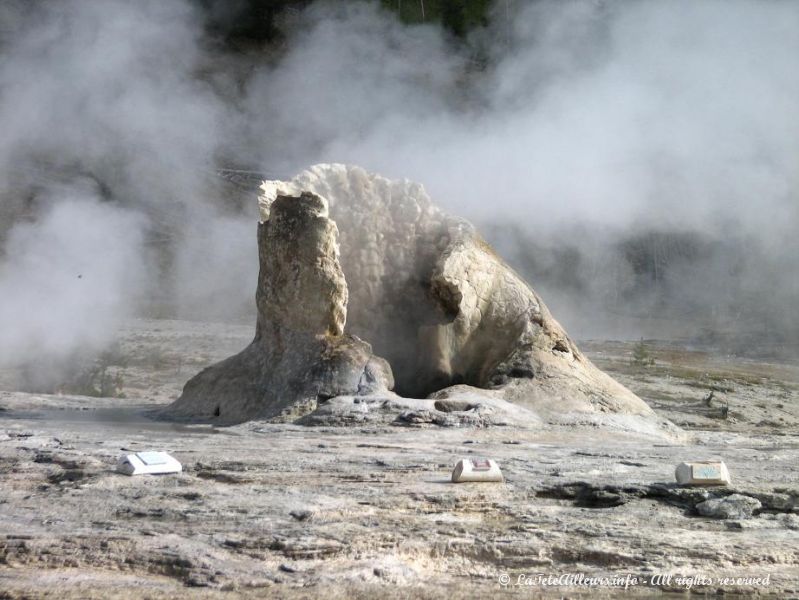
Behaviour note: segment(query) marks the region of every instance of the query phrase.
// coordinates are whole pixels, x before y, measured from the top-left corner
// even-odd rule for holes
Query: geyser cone
[[[597,369],[578,349],[535,292],[493,250],[467,221],[447,215],[433,205],[421,185],[406,181],[393,181],[344,165],[316,165],[288,182],[265,182],[260,203],[259,250],[261,269],[257,293],[258,321],[256,338],[245,351],[204,371],[190,381],[171,410],[175,414],[232,421],[259,418],[295,419],[335,396],[391,395],[394,377],[400,396],[446,398],[465,393],[499,397],[550,418],[569,413],[620,413],[656,419],[652,410],[631,392]]]

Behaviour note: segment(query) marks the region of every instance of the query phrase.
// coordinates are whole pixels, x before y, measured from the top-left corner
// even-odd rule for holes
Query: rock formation
[[[318,401],[346,394],[365,394],[394,387],[390,368],[385,361],[373,355],[368,343],[344,333],[347,309],[348,289],[339,261],[338,231],[335,223],[328,218],[328,207],[324,199],[310,193],[303,193],[298,197],[281,196],[274,201],[269,219],[258,225],[260,272],[256,297],[258,310],[255,339],[244,351],[203,371],[187,383],[181,397],[170,409],[173,415],[216,419],[220,422],[238,422],[249,419],[299,416],[315,408]]]
[[[360,404],[359,412],[369,405],[409,407],[399,396],[425,400],[433,417],[452,412],[465,413],[487,407],[502,411],[512,404],[525,411],[533,422],[541,415],[551,421],[575,412],[585,418],[602,413],[637,416],[657,422],[652,410],[632,393],[592,365],[553,318],[540,298],[493,250],[467,221],[447,215],[433,204],[420,185],[407,181],[394,181],[345,165],[316,165],[288,182],[268,181],[261,187],[259,236],[260,272],[257,293],[258,320],[255,339],[245,351],[202,372],[186,384],[182,397],[169,410],[174,415],[232,422],[255,418],[292,419],[311,413],[321,416],[333,406]]]

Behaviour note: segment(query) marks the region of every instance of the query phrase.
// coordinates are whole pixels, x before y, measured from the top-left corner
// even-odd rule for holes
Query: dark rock
[[[733,494],[722,498],[709,499],[696,505],[696,509],[700,515],[713,518],[724,519],[747,519],[752,518],[755,512],[761,509],[762,505],[760,501],[755,498],[738,494]]]

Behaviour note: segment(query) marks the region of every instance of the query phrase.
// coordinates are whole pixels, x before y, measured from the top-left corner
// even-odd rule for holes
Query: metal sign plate
[[[696,464],[692,466],[692,473],[693,479],[700,480],[717,480],[723,478],[718,464],[704,464],[698,465]]]
[[[149,466],[166,464],[168,461],[168,457],[164,453],[155,451],[149,451],[145,452],[140,452],[135,455],[146,465]]]

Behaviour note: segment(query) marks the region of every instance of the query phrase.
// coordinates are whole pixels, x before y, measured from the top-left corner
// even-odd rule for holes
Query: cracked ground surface
[[[519,576],[567,573],[608,576],[769,577],[769,585],[695,586],[693,592],[786,597],[799,596],[799,436],[795,427],[763,423],[757,404],[780,403],[790,419],[797,402],[792,367],[707,358],[693,379],[685,369],[701,360],[687,353],[669,358],[655,347],[656,368],[629,368],[628,347],[609,344],[590,345],[591,358],[642,394],[668,386],[672,400],[647,399],[665,405],[664,416],[684,414],[691,440],[677,444],[597,430],[387,426],[344,429],[251,423],[225,428],[152,422],[143,415],[146,408],[165,403],[187,373],[246,339],[245,329],[139,321],[123,333],[120,346],[125,362],[126,399],[47,395],[15,391],[13,373],[3,373],[0,412],[0,598],[217,597],[455,597],[619,596],[614,588],[553,588],[518,586]],[[687,459],[717,459],[726,461],[734,483],[728,488],[682,489],[672,485],[675,464]],[[168,450],[185,465],[180,475],[128,477],[114,473],[114,463],[124,451]],[[734,493],[756,497],[763,507],[751,520],[720,520],[697,516],[697,502]],[[507,482],[500,484],[450,484],[449,475],[458,458],[487,455],[500,463]],[[705,384],[725,387],[731,415],[721,420],[702,401]],[[634,586],[628,595],[650,597],[686,589],[672,582]],[[144,359],[155,347],[164,361],[148,365]],[[693,403],[708,409],[690,418]]]

